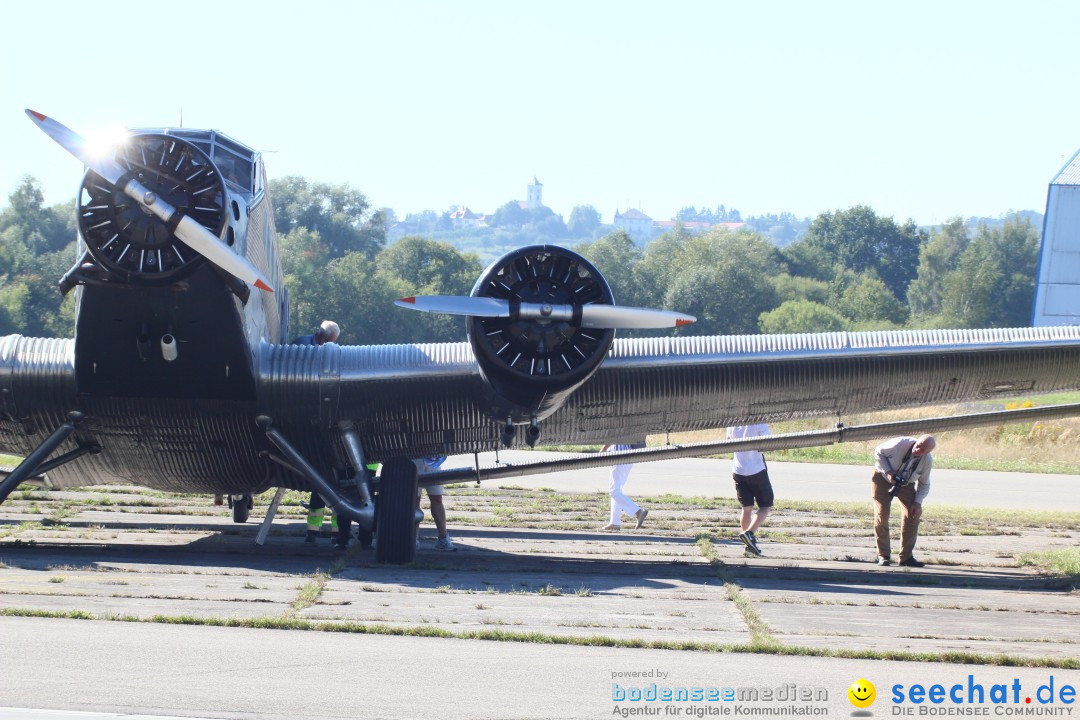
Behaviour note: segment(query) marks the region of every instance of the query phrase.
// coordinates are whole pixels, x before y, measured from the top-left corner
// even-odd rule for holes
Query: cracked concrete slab
[[[15,493],[0,514],[0,609],[12,615],[44,612],[151,618],[328,623],[341,629],[555,640],[693,648],[747,646],[755,636],[786,647],[888,653],[974,653],[1054,662],[1080,655],[1080,592],[1018,560],[1026,552],[1076,546],[1080,517],[1058,516],[1051,527],[1015,514],[946,522],[929,509],[917,553],[929,564],[923,569],[875,566],[870,517],[819,510],[777,510],[759,536],[766,557],[746,558],[736,535],[736,510],[727,503],[693,498],[653,499],[647,527],[614,533],[599,532],[606,499],[593,493],[558,493],[514,488],[459,491],[447,498],[457,553],[436,552],[431,526],[423,525],[416,561],[408,566],[378,566],[370,550],[332,551],[328,542],[302,543],[304,524],[294,508],[276,522],[267,545],[255,546],[256,520],[238,526],[207,498],[98,490]]]

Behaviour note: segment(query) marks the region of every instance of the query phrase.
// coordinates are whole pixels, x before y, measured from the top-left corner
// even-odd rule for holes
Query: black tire
[[[379,492],[376,502],[376,562],[388,564],[408,564],[415,558],[415,502],[417,486],[417,468],[411,459],[398,457],[390,460],[382,468]]]
[[[253,497],[250,495],[244,495],[239,498],[232,498],[232,518],[234,523],[244,523],[248,520],[253,504]]]

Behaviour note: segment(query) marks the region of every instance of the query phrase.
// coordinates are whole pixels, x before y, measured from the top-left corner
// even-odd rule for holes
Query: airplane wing
[[[656,338],[615,340],[603,365],[553,413],[538,423],[541,445],[596,444],[660,434],[801,417],[839,417],[880,409],[934,405],[1076,389],[1080,383],[1080,327],[1046,327],[1021,329],[828,333],[822,334]],[[467,343],[334,348],[331,375],[340,418],[354,421],[372,457],[497,450],[502,439],[500,425],[489,413],[491,391],[479,362]],[[276,358],[278,375],[285,375],[290,362],[288,349]]]
[[[198,480],[175,481],[175,489],[214,488],[223,478],[248,476],[258,470],[240,462],[260,452],[252,420],[258,411],[266,412],[313,456],[333,465],[320,438],[336,440],[341,422],[355,427],[369,460],[480,452],[529,443],[530,421],[509,425],[490,410],[500,402],[482,362],[469,343],[314,347],[262,344],[258,360],[258,402],[237,405],[178,400],[102,401],[75,395],[74,342],[9,336],[0,341],[0,452],[27,453],[60,419],[59,410],[78,406],[92,418],[84,447],[102,446],[101,462],[58,468],[55,479],[69,485],[147,480],[181,469],[199,468]],[[992,330],[906,331],[749,336],[665,337],[614,340],[603,364],[536,425],[538,445],[593,444],[636,440],[652,435],[802,417],[825,417],[841,420],[854,413],[1080,389],[1080,328],[1074,326]],[[926,431],[965,426],[969,420],[938,418]],[[651,449],[632,452],[639,461],[670,456]],[[541,384],[541,403],[558,393]],[[1059,412],[1037,409],[1028,419]],[[222,413],[239,414],[235,421],[222,422]],[[138,451],[148,446],[157,450],[148,456]],[[817,444],[836,442],[839,438],[823,438]]]

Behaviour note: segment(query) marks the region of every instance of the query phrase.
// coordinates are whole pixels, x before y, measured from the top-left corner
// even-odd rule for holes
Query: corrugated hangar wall
[[[1037,276],[1032,322],[1033,326],[1080,324],[1080,151],[1078,151],[1051,182],[1049,187]]]

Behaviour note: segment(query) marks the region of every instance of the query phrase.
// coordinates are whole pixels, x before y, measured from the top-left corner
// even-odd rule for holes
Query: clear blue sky
[[[1044,209],[1047,183],[1080,146],[1079,48],[1080,2],[679,2],[510,2],[396,2],[196,0],[174,3],[119,0],[38,0],[0,5],[0,205],[28,172],[42,181],[49,203],[74,197],[82,169],[22,115],[28,106],[87,134],[113,126],[172,126],[215,127],[268,154],[271,177],[298,174],[313,180],[348,184],[401,214],[463,203],[487,213],[509,200],[523,198],[534,173],[544,185],[544,203],[566,217],[575,204],[592,204],[609,223],[616,208],[637,207],[659,220],[687,205],[736,207],[745,215],[789,210],[802,217],[865,203],[884,215],[928,225],[955,215],[997,216],[1012,209]]]

